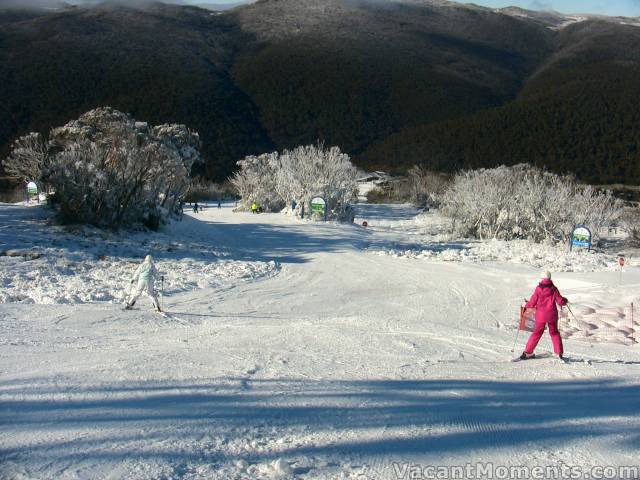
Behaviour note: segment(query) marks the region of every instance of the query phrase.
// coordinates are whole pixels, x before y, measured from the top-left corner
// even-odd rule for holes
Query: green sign
[[[327,212],[326,207],[326,201],[321,197],[316,197],[311,200],[311,216],[321,216],[325,221],[326,219]]]
[[[590,249],[591,245],[592,235],[589,229],[584,226],[580,225],[575,227],[571,235],[570,250],[575,246]]]
[[[29,182],[27,185],[27,192],[31,195],[36,195],[38,192],[37,184],[34,182]]]

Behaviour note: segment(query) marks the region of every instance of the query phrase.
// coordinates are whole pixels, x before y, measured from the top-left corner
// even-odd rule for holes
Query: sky
[[[640,16],[640,0],[616,0],[612,1],[600,0],[474,0],[473,3],[490,7],[495,7],[518,6],[526,9],[537,10],[555,10],[564,13],[588,13],[603,14],[613,16],[626,16],[635,17]]]
[[[635,17],[640,16],[640,0],[615,0],[611,1],[603,0],[473,0],[473,3],[490,7],[496,7],[517,6],[528,9],[535,10],[555,10],[564,13],[588,13],[603,14],[613,16],[626,16]],[[236,3],[240,0],[208,0],[211,3],[225,4],[226,3]],[[186,3],[207,3],[207,0],[187,0]],[[464,0],[459,3],[470,3]]]
[[[640,16],[640,0],[615,0],[611,1],[603,0],[473,0],[473,3],[490,7],[496,7],[517,6],[528,9],[535,10],[554,10],[564,13],[588,13],[603,14],[613,16],[626,16],[635,17]],[[212,3],[236,3],[240,0],[209,0]],[[187,0],[188,3],[206,3],[207,0]],[[464,0],[461,0],[460,3],[470,3]]]
[[[625,16],[636,17],[640,16],[640,0],[614,0],[610,1],[604,0],[471,0],[476,4],[493,7],[517,6],[528,9],[537,10],[548,10],[552,9],[564,13],[591,13],[615,16]],[[45,6],[58,4],[62,0],[0,0],[0,6],[24,6],[28,5]],[[170,3],[213,3],[222,4],[237,3],[242,0],[161,0]],[[70,3],[82,3],[87,0],[66,0]],[[460,3],[471,3],[467,0],[460,0]],[[127,0],[119,0],[125,4]]]

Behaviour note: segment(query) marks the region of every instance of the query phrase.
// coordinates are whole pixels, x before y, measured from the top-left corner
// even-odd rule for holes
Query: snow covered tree
[[[269,211],[277,211],[288,205],[294,200],[297,204],[296,213],[300,213],[303,204],[308,208],[313,197],[320,195],[326,199],[330,218],[345,219],[349,213],[349,204],[355,198],[357,187],[356,178],[357,172],[347,155],[341,152],[338,147],[325,148],[322,144],[297,147],[292,150],[285,150],[281,155],[276,152],[259,156],[250,156],[238,162],[240,169],[231,180],[242,198],[243,208],[247,209],[255,201]]]
[[[429,205],[434,206],[439,205],[439,201],[447,186],[447,180],[445,175],[427,170],[417,165],[415,165],[407,171],[407,176],[411,200],[413,204],[420,207]]]
[[[128,115],[110,108],[100,108],[86,113],[79,118],[62,127],[52,129],[46,142],[31,134],[18,140],[16,146],[6,162],[7,168],[17,173],[21,158],[30,159],[29,170],[38,172],[38,180],[50,186],[55,193],[51,198],[64,221],[74,223],[89,223],[101,226],[112,227],[141,222],[155,229],[177,210],[178,203],[189,189],[191,167],[200,160],[198,134],[181,125],[163,125],[153,128],[143,122],[137,122]]]
[[[619,227],[626,233],[628,246],[636,248],[640,247],[640,207],[636,206],[630,206],[625,209],[625,212],[619,223]]]
[[[17,139],[13,144],[10,155],[3,163],[6,171],[9,176],[15,177],[23,181],[41,180],[42,172],[46,167],[49,159],[50,150],[44,138],[38,133],[31,133]]]
[[[504,239],[525,238],[538,242],[567,240],[575,224],[589,225],[596,238],[600,229],[615,223],[622,213],[621,201],[615,199],[610,192],[600,191],[590,186],[578,184],[573,177],[554,174],[528,165],[517,165],[512,167],[503,166],[491,169],[465,171],[458,174],[443,196],[443,211],[454,220],[454,228],[459,234],[482,238],[499,238]]]
[[[348,155],[341,152],[338,147],[325,148],[322,144],[297,147],[291,151],[285,150],[281,157],[281,170],[278,180],[281,197],[287,202],[295,200],[299,206],[297,210],[304,204],[308,210],[312,197],[319,195],[326,199],[330,218],[342,219],[349,204],[354,199],[357,188],[357,172]]]
[[[286,205],[277,191],[277,179],[280,168],[280,162],[279,155],[275,152],[271,153],[265,154],[258,156],[249,156],[236,163],[240,168],[238,172],[232,177],[231,181],[241,198],[240,209],[249,210],[253,201],[266,211],[279,211]]]

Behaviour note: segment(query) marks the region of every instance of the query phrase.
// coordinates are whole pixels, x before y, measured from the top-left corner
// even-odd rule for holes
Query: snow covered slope
[[[46,232],[42,210],[2,205],[0,250],[20,249],[43,254],[40,258],[0,257],[2,291],[12,303],[0,304],[0,478],[93,479],[97,478],[238,479],[254,478],[359,479],[409,478],[409,469],[437,466],[575,466],[588,473],[593,466],[637,466],[640,419],[639,347],[567,339],[567,365],[551,358],[548,337],[543,338],[535,361],[510,363],[526,340],[522,333],[512,354],[518,307],[536,285],[540,269],[526,260],[503,262],[496,255],[473,261],[445,261],[427,256],[373,254],[412,243],[416,251],[448,249],[453,243],[441,218],[417,218],[410,206],[360,206],[358,223],[366,219],[370,226],[301,223],[282,215],[233,213],[230,205],[190,215],[161,234],[111,237],[100,232],[75,234]],[[591,299],[603,309],[639,300],[640,268],[633,266],[621,277],[606,265],[586,268],[579,257],[572,260],[585,271],[553,273],[562,294],[579,303]],[[165,297],[166,317],[153,314],[142,299],[140,310],[123,312],[114,293],[100,303],[86,303],[100,290],[112,292],[126,280],[134,261],[148,251],[156,256],[173,282]],[[251,274],[226,275],[225,261],[245,265]],[[78,302],[62,305],[54,299],[76,300],[64,291],[75,288]],[[74,264],[58,268],[50,257],[58,256]],[[97,254],[106,256],[104,267],[91,267]],[[26,298],[16,303],[19,289]]]

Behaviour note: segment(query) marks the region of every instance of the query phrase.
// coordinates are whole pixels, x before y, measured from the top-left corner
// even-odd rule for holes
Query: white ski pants
[[[139,282],[136,287],[132,292],[128,302],[129,305],[133,305],[134,302],[144,293],[152,299],[154,307],[159,308],[159,302],[152,282]]]

